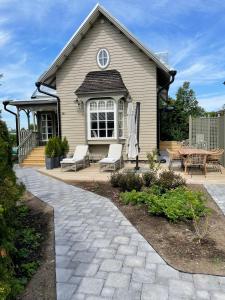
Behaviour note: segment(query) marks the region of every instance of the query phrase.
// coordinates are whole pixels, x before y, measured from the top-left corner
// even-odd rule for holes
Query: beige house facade
[[[127,134],[127,103],[132,102],[135,108],[136,103],[140,101],[140,121],[139,140],[140,152],[139,158],[146,161],[146,154],[156,148],[159,137],[159,120],[158,105],[160,97],[166,98],[171,80],[171,69],[156,55],[143,46],[132,34],[101,6],[97,5],[88,16],[49,68],[38,80],[36,84],[39,91],[39,96],[33,96],[26,108],[32,112],[32,101],[36,100],[36,106],[42,94],[42,101],[54,101],[54,109],[46,111],[42,105],[38,112],[33,110],[36,114],[38,129],[42,133],[44,143],[53,135],[57,134],[68,139],[71,154],[73,152],[77,144],[89,144],[90,159],[96,160],[100,159],[106,155],[110,144],[115,143],[123,144],[124,159],[126,160]],[[53,128],[47,136],[43,135],[49,131],[47,122],[51,123]],[[25,109],[15,103],[9,103],[16,106],[18,110]],[[47,126],[46,130],[42,131],[42,126]],[[53,117],[50,122],[51,114]]]

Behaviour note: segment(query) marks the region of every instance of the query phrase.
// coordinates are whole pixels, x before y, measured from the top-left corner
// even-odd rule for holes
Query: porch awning
[[[35,98],[36,99],[22,100],[10,100],[8,101],[8,105],[11,105],[16,107],[21,110],[22,109],[27,109],[31,111],[35,111],[52,110],[56,110],[57,104],[57,100],[52,98],[47,98],[42,97],[41,99]]]
[[[87,74],[83,82],[80,86],[75,92],[76,95],[96,94],[103,93],[113,93],[128,94],[128,91],[123,81],[120,73],[116,70],[107,70],[103,71],[94,71],[87,73]]]

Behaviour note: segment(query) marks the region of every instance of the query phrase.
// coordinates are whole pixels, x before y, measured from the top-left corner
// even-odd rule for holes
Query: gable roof
[[[157,55],[147,48],[125,27],[117,20],[104,8],[101,5],[97,4],[83,22],[59,54],[50,66],[46,72],[39,77],[38,82],[39,82],[48,86],[55,89],[56,87],[55,79],[56,73],[58,69],[63,63],[70,54],[77,46],[87,32],[95,21],[99,16],[101,14],[111,22],[115,26],[131,41],[142,51],[153,61],[154,61],[159,68],[167,73],[168,73],[170,69],[168,65],[161,61]]]
[[[88,73],[80,87],[75,91],[76,95],[92,94],[100,92],[108,93],[113,92],[119,92],[126,93],[128,92],[125,85],[124,84],[120,73],[116,70],[105,70],[103,71],[93,71]]]

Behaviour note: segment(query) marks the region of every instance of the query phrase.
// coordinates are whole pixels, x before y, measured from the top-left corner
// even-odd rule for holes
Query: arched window
[[[114,101],[110,99],[105,99],[103,100],[90,100],[88,103],[88,139],[111,139],[116,138],[116,105]]]
[[[98,66],[102,69],[106,68],[109,64],[110,59],[109,56],[109,51],[108,53],[107,49],[103,49],[105,48],[101,49],[100,49],[97,54],[97,60]]]

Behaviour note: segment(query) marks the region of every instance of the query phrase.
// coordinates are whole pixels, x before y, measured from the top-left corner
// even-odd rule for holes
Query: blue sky
[[[120,1],[116,0],[99,1],[103,6],[132,32],[147,46],[155,52],[168,52],[169,64],[178,71],[177,78],[170,91],[172,96],[185,79],[190,81],[200,103],[206,110],[218,110],[225,102],[225,87],[222,83],[225,79],[225,1],[217,0],[147,0],[143,1],[133,0]],[[0,102],[4,99],[27,99],[33,92],[35,82],[39,76],[50,64],[83,20],[95,5],[97,1],[87,0],[83,1],[75,0],[0,0],[0,72],[5,76],[1,79],[0,94]],[[15,127],[13,118],[7,113],[3,112],[3,117],[10,127]],[[23,124],[27,124],[24,119]]]

